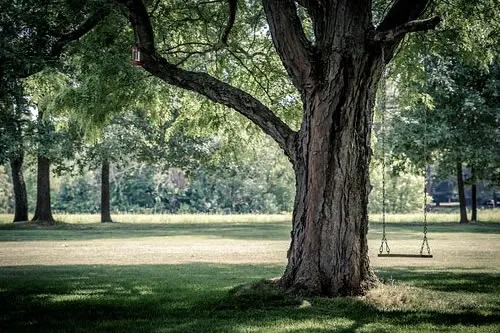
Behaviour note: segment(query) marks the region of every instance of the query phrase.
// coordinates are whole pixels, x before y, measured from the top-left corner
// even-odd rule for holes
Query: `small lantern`
[[[132,47],[132,57],[131,62],[136,66],[141,66],[143,65],[143,61],[141,53],[141,47],[137,46],[133,46],[135,47]]]

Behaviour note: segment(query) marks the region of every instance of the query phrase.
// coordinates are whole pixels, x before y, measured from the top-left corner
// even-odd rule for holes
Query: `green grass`
[[[435,257],[430,260],[416,260],[377,258],[375,254],[380,243],[381,225],[375,222],[370,225],[369,241],[372,264],[383,283],[365,296],[336,299],[309,298],[305,300],[283,295],[274,289],[237,287],[278,276],[282,273],[289,234],[289,217],[279,216],[255,223],[255,216],[247,220],[236,217],[215,217],[198,216],[198,220],[162,220],[166,217],[132,223],[134,216],[119,216],[122,223],[100,224],[95,221],[78,221],[80,217],[73,217],[51,227],[40,227],[35,224],[0,224],[0,332],[317,332],[499,332],[500,326],[500,221],[463,225],[445,220],[431,222],[429,240]],[[408,218],[388,224],[388,236],[393,251],[418,252],[421,240],[421,225]],[[158,248],[178,259],[176,263],[151,264],[158,255]],[[67,264],[63,253],[80,254],[81,264]],[[111,260],[105,264],[83,263],[88,255]],[[144,258],[141,264],[129,264],[129,253],[136,251]],[[246,250],[254,258],[252,263],[244,262],[235,253]],[[251,252],[256,245],[265,247],[264,252]],[[16,255],[16,265],[8,262]]]
[[[264,214],[260,215],[252,214],[233,214],[225,215],[203,214],[159,214],[155,215],[147,214],[112,214],[112,217],[115,222],[123,223],[140,224],[144,223],[149,224],[181,224],[220,223],[224,224],[231,223],[254,223],[287,222],[291,220],[291,214],[287,213],[285,214]],[[100,222],[100,215],[96,214],[55,214],[55,219],[61,221],[72,224],[91,224]],[[394,223],[414,223],[423,221],[423,213],[411,213],[409,214],[387,214],[386,221]],[[459,216],[458,212],[445,213],[441,212],[430,212],[428,215],[428,221],[432,223],[453,222],[459,221]],[[500,208],[494,209],[478,209],[478,219],[482,222],[500,222]],[[10,224],[13,218],[12,214],[0,214],[0,224]],[[370,214],[370,222],[382,222],[382,214]]]
[[[495,332],[500,328],[500,299],[495,288],[500,282],[500,275],[442,271],[422,273],[404,269],[388,269],[379,271],[380,276],[399,281],[394,285],[384,285],[364,298],[324,299],[313,298],[308,300],[311,306],[302,306],[308,303],[271,292],[234,294],[230,290],[237,285],[275,276],[281,272],[281,266],[191,264],[186,265],[94,266],[36,266],[3,268],[0,272],[0,299],[3,309],[0,322],[1,332],[335,332],[423,332],[437,330],[444,332]]]

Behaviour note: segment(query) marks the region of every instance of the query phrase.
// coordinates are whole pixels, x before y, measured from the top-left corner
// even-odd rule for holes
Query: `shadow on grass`
[[[141,223],[77,224],[59,222],[53,226],[40,226],[34,223],[0,224],[0,241],[28,241],[51,240],[81,240],[104,239],[121,239],[143,237],[189,236],[200,236],[237,239],[280,240],[288,241],[290,236],[290,223],[286,222],[254,223],[195,223],[177,224]],[[489,222],[465,225],[457,223],[432,223],[427,226],[430,233],[461,233],[500,234],[500,223]],[[422,233],[422,225],[415,223],[388,223],[387,229],[392,235],[404,237],[409,233]],[[381,223],[370,223],[370,235],[381,232],[382,227]]]
[[[318,298],[309,299],[311,306],[301,306],[302,301],[276,293],[259,294],[234,291],[235,286],[265,278],[270,278],[280,274],[282,267],[272,266],[191,264],[185,265],[103,266],[42,266],[0,268],[0,303],[3,309],[0,315],[0,331],[5,332],[248,332],[351,332],[361,329],[365,332],[375,332],[422,331],[448,328],[452,331],[466,331],[473,327],[477,331],[489,332],[493,328],[499,328],[500,318],[495,288],[498,284],[498,276],[492,280],[488,274],[478,280],[485,290],[489,290],[491,297],[482,308],[489,307],[490,313],[450,308],[445,311],[436,311],[418,308],[410,309],[383,309],[357,298],[322,299]],[[434,289],[442,280],[443,285],[451,284],[462,275],[442,272],[430,276],[431,285],[422,284],[422,288]],[[423,280],[416,272],[403,274],[403,270],[383,270],[380,275],[398,274],[399,279],[419,285]]]
[[[500,223],[496,222],[475,223],[463,224],[452,222],[442,222],[438,223],[428,223],[428,229],[430,233],[469,233],[492,234],[500,234]],[[393,233],[418,232],[422,232],[423,226],[423,222],[407,223],[392,223],[388,222],[386,226],[387,231]],[[382,223],[374,222],[370,222],[370,231],[382,231]]]
[[[27,241],[50,240],[81,240],[135,238],[140,237],[190,236],[201,236],[238,239],[283,240],[288,240],[290,233],[290,223],[230,223],[224,224],[220,223],[178,224],[139,223],[135,224],[130,223],[90,224],[70,224],[60,222],[53,226],[41,227],[33,223],[0,225],[0,241]]]
[[[397,282],[407,283],[418,287],[437,291],[467,293],[483,293],[485,294],[496,293],[500,296],[500,290],[497,289],[500,284],[500,274],[496,273],[480,273],[467,271],[439,270],[422,271],[420,268],[385,268],[378,273],[380,278],[386,280],[393,280]]]

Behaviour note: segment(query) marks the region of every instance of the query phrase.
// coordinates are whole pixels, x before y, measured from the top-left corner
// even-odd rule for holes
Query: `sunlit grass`
[[[208,214],[112,214],[113,221],[118,223],[149,224],[187,224],[192,223],[196,224],[205,223],[210,224],[219,223],[223,224],[232,223],[269,223],[278,222],[291,223],[292,213],[286,213],[282,214],[230,214],[226,215]],[[73,224],[91,224],[100,222],[100,214],[55,214],[54,216],[57,221]],[[424,217],[423,213],[409,213],[405,214],[386,214],[386,221],[390,223],[415,223],[422,222]],[[431,212],[427,214],[427,219],[430,223],[453,222],[459,222],[459,213],[449,213]],[[482,209],[478,210],[478,218],[480,222],[500,222],[500,208],[494,209]],[[0,214],[0,224],[11,223],[14,215],[6,214]],[[377,223],[382,221],[382,214],[370,214],[369,218],[371,222]]]
[[[230,214],[226,215],[206,214],[112,214],[112,218],[114,222],[140,224],[144,223],[153,224],[162,224],[166,223],[170,224],[205,223],[219,223],[223,224],[232,223],[257,223],[280,222],[286,222],[291,221],[291,213],[286,214]],[[57,221],[74,224],[100,223],[100,214],[55,214],[54,217]],[[12,223],[13,216],[8,214],[0,214],[0,223]]]

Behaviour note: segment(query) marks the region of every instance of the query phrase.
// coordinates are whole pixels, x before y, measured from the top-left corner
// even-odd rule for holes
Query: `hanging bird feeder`
[[[144,64],[141,52],[141,47],[139,46],[136,46],[132,47],[132,56],[131,63],[136,66],[141,66]]]

